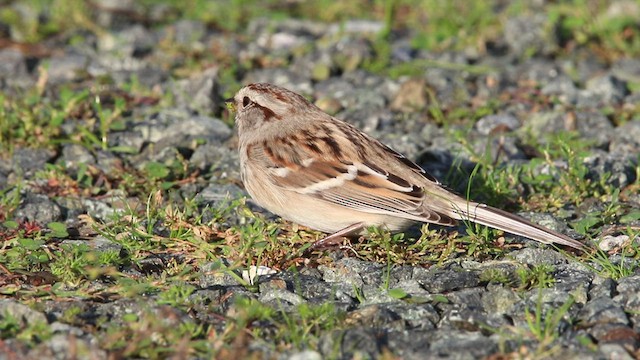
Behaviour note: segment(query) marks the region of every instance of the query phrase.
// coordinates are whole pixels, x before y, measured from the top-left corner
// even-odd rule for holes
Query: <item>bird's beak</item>
[[[226,108],[230,111],[234,112],[236,111],[235,100],[233,97],[225,100],[224,101]]]

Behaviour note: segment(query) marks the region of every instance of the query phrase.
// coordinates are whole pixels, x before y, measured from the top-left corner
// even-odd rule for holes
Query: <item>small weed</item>
[[[196,288],[192,285],[181,283],[177,283],[172,285],[166,290],[162,291],[158,294],[158,303],[163,304],[170,305],[176,307],[185,307],[186,301],[190,295],[194,292]]]
[[[51,104],[51,101],[42,97],[37,91],[33,90],[25,93],[18,97],[7,97],[0,94],[0,118],[4,120],[0,122],[0,150],[11,153],[15,147],[22,146],[42,147],[42,143],[49,147],[53,146],[51,140],[57,138],[60,134],[60,127],[64,121],[65,113],[61,108]]]
[[[4,339],[13,338],[17,336],[20,332],[22,326],[21,322],[15,317],[7,313],[2,316],[0,320],[0,338]]]
[[[0,251],[0,262],[10,270],[23,270],[29,272],[35,272],[45,270],[53,255],[46,246],[47,241],[49,237],[45,235],[43,229],[38,225],[32,222],[23,222],[7,221],[3,224],[5,240],[3,248]]]
[[[488,268],[481,272],[479,277],[481,282],[494,283],[500,284],[509,285],[514,281],[511,279],[509,274],[502,270],[497,268]]]
[[[167,317],[161,316],[157,313],[163,309],[146,310],[141,315],[129,314],[122,317],[122,322],[113,322],[108,324],[106,328],[106,335],[100,339],[100,346],[106,349],[119,354],[123,357],[156,358],[163,358],[173,354],[180,354],[184,351],[188,353],[196,351],[207,354],[209,347],[204,340],[208,330],[206,326],[186,321],[182,321],[171,316]]]
[[[55,258],[48,264],[52,274],[68,284],[79,285],[82,281],[95,279],[101,276],[117,276],[117,268],[126,261],[117,250],[110,250],[98,251],[91,249],[87,244],[63,244],[54,254]]]
[[[559,3],[549,6],[548,11],[550,24],[555,24],[554,31],[559,34],[561,45],[565,45],[568,49],[572,49],[576,46],[589,46],[597,48],[599,54],[606,55],[610,60],[623,54],[630,56],[640,54],[640,31],[637,27],[637,22],[634,16],[623,11],[618,14],[609,16],[595,16],[604,14],[606,3],[593,2],[582,0],[575,0],[568,3]]]
[[[318,344],[319,336],[324,333],[336,329],[342,321],[342,315],[337,311],[332,303],[327,302],[319,305],[312,305],[305,303],[297,306],[295,313],[288,313],[280,312],[283,320],[278,326],[279,330],[278,338],[294,345],[299,349],[308,348],[316,348]]]
[[[26,323],[15,317],[12,314],[6,313],[4,314],[0,314],[0,339],[8,339],[15,338],[26,344],[31,344],[32,346],[39,342],[45,341],[51,337],[52,332],[45,320],[45,322],[36,321],[31,323]]]
[[[318,305],[313,305],[305,303],[298,305],[293,312],[287,312],[280,310],[276,310],[257,301],[249,298],[239,298],[231,311],[233,315],[228,323],[224,333],[235,338],[241,333],[249,330],[253,336],[268,340],[277,346],[293,346],[298,349],[311,348],[317,348],[319,335],[338,328],[343,320],[343,315],[334,308],[333,304],[329,303]]]
[[[547,288],[552,286],[555,282],[553,275],[555,268],[551,265],[539,264],[541,265],[536,265],[531,268],[520,267],[515,271],[518,278],[519,285],[519,289],[524,290],[534,288]]]
[[[600,276],[605,278],[609,278],[616,280],[635,274],[640,265],[638,258],[640,254],[640,249],[636,242],[632,241],[631,243],[621,249],[619,254],[615,255],[610,255],[598,248],[594,253],[586,255],[588,262],[582,261],[586,267],[595,272]],[[637,230],[634,235],[630,230],[631,235],[631,239],[637,238],[640,234]]]
[[[64,311],[61,316],[60,315],[59,321],[69,324],[81,324],[82,320],[78,319],[78,315],[82,314],[84,312],[83,311],[82,307],[78,306],[71,306],[65,310]]]
[[[538,299],[533,313],[527,308],[525,308],[525,317],[530,333],[539,341],[537,353],[541,354],[555,351],[551,346],[559,337],[560,333],[559,326],[561,322],[574,302],[573,298],[564,303],[557,309],[554,308],[547,310],[545,314],[542,308],[542,288],[540,288],[538,294]]]

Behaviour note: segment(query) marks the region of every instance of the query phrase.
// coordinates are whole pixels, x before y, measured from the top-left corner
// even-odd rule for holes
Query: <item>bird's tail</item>
[[[532,239],[547,244],[555,243],[572,247],[578,249],[584,248],[584,244],[567,236],[533,223],[518,216],[507,212],[484,204],[468,201],[462,198],[454,199],[452,204],[454,208],[453,212],[451,216],[460,220],[466,220],[487,226]]]

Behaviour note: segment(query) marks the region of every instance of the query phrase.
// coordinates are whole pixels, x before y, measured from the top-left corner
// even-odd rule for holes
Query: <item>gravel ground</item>
[[[569,129],[588,142],[587,177],[622,190],[638,184],[638,155],[640,151],[640,91],[640,59],[624,58],[607,63],[585,48],[558,57],[560,43],[544,34],[545,19],[533,13],[508,19],[503,32],[484,51],[428,52],[410,47],[410,34],[395,34],[390,44],[390,67],[419,60],[428,65],[411,76],[382,76],[362,69],[376,55],[371,36],[383,28],[382,22],[353,20],[340,25],[293,20],[254,19],[240,34],[223,33],[196,21],[181,20],[171,24],[155,26],[106,11],[98,19],[108,34],[65,34],[42,43],[41,54],[11,45],[0,49],[0,90],[7,96],[19,96],[30,88],[41,87],[44,100],[57,101],[63,86],[109,96],[134,81],[172,99],[171,106],[157,107],[158,99],[132,98],[127,112],[120,114],[121,128],[108,132],[107,147],[91,150],[75,142],[63,142],[53,148],[16,147],[0,159],[0,186],[3,193],[19,191],[19,206],[5,218],[38,223],[63,222],[70,229],[80,229],[85,215],[105,224],[125,205],[116,187],[97,195],[44,191],[52,182],[36,175],[50,164],[60,165],[73,177],[87,164],[108,180],[126,168],[145,169],[150,162],[165,163],[184,158],[196,180],[173,187],[177,207],[189,198],[214,207],[228,194],[235,198],[246,194],[240,184],[234,131],[225,117],[223,99],[239,85],[258,81],[274,83],[306,95],[325,110],[352,123],[423,165],[438,178],[445,178],[454,159],[470,170],[475,162],[468,148],[482,153],[487,147],[498,164],[523,164],[534,157],[520,139],[533,136],[543,143],[548,135]],[[613,264],[630,270],[620,278],[604,277],[598,266],[519,238],[515,242],[525,243],[504,258],[479,260],[462,256],[434,266],[392,266],[334,253],[330,263],[284,271],[261,277],[256,291],[247,290],[232,276],[211,276],[206,264],[198,269],[188,311],[153,301],[157,294],[138,299],[126,296],[33,300],[7,290],[9,272],[3,275],[5,289],[0,294],[0,319],[8,313],[24,324],[47,324],[52,336],[43,341],[11,338],[1,325],[0,359],[35,358],[119,358],[125,355],[99,346],[105,331],[97,319],[106,317],[113,324],[125,323],[128,315],[150,310],[172,326],[207,324],[215,331],[225,331],[224,322],[217,314],[232,316],[238,297],[250,298],[279,310],[294,312],[299,304],[331,304],[344,313],[350,326],[320,334],[315,348],[281,350],[264,338],[246,339],[243,357],[289,359],[353,358],[452,359],[498,358],[629,359],[640,357],[640,272],[636,255],[621,257],[620,244],[639,241],[614,230],[601,246]],[[437,103],[447,117],[461,104],[483,104],[500,98],[500,103],[491,114],[480,116],[471,128],[456,122],[446,129],[425,109]],[[517,283],[519,269],[549,267],[553,280],[548,286],[523,290],[484,278],[489,271]],[[580,219],[589,209],[606,208],[609,204],[596,199],[581,207],[565,207],[560,215],[526,213],[522,214],[574,236],[565,219]],[[98,251],[121,250],[123,246],[95,233],[81,236],[71,233],[62,244],[86,243]],[[91,126],[98,135],[100,124],[80,118],[62,120],[59,136],[70,138]],[[147,269],[124,266],[119,271],[148,277],[155,267],[167,266],[169,259],[160,254],[146,258]],[[203,57],[208,63],[185,76],[176,76],[176,70],[190,67],[181,52]],[[547,333],[533,337],[530,330],[536,309],[543,314]],[[622,201],[629,211],[640,208],[640,196],[632,191]],[[605,109],[626,109],[631,115],[630,121],[616,121]],[[233,82],[224,78],[233,64],[248,64]],[[189,358],[178,342],[165,345],[176,351],[175,358]],[[448,136],[453,131],[465,131],[466,147]],[[69,307],[80,308],[79,320],[65,321]],[[401,300],[380,289],[385,287],[404,290]],[[223,227],[244,221],[235,214],[228,214]],[[100,292],[100,279],[86,285]],[[181,50],[162,45],[169,42],[183,45]],[[46,66],[46,82],[43,86],[41,66]],[[542,104],[532,96],[552,99]],[[541,345],[548,333],[553,342]],[[639,220],[624,225],[638,228]],[[559,160],[559,168],[572,165]],[[531,353],[544,347],[548,352]]]

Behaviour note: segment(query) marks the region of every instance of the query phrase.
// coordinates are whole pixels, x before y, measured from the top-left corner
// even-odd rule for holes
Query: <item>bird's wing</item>
[[[267,173],[270,178],[265,180],[292,191],[310,196],[355,210],[370,213],[381,214],[444,225],[453,225],[458,222],[452,217],[422,205],[427,194],[424,188],[395,172],[366,160],[368,154],[374,157],[385,156],[398,163],[390,168],[399,169],[408,167],[437,184],[424,170],[400,154],[371,138],[361,139],[337,139],[333,136],[329,136],[320,130],[311,134],[306,140],[304,135],[292,143],[290,137],[253,145],[247,153],[251,161],[257,161],[269,169]],[[374,141],[379,153],[366,154],[364,150],[357,147],[364,141],[369,142]],[[353,136],[361,136],[360,132]]]

